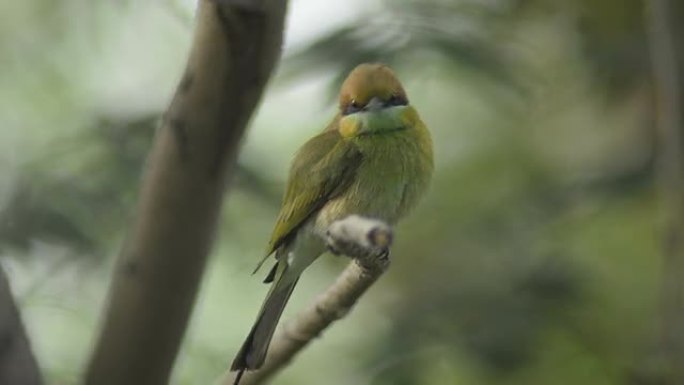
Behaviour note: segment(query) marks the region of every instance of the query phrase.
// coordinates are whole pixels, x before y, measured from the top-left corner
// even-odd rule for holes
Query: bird
[[[381,220],[392,226],[411,211],[427,190],[434,168],[432,139],[429,131],[416,110],[409,102],[406,92],[393,71],[387,65],[379,63],[363,63],[353,69],[342,84],[339,96],[339,110],[327,127],[307,141],[296,153],[292,162],[281,207],[265,255],[255,268],[255,273],[271,255],[275,255],[276,262],[263,282],[272,284],[270,290],[247,337],[232,363],[231,370],[238,371],[234,384],[238,384],[245,370],[256,370],[263,365],[271,339],[284,309],[303,271],[327,249],[324,239],[327,228],[334,222],[353,214]]]

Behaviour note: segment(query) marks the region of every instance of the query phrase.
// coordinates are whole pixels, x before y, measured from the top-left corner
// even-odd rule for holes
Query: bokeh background
[[[350,68],[365,60],[390,63],[403,81],[411,100],[433,133],[437,166],[430,192],[411,217],[398,226],[392,266],[348,317],[327,331],[273,382],[280,384],[531,384],[669,384],[660,338],[666,299],[662,243],[667,209],[658,183],[659,152],[644,1],[636,0],[350,0],[342,2],[292,0],[289,10],[284,57],[244,140],[237,173],[225,205],[218,237],[174,376],[174,384],[209,384],[226,369],[253,321],[267,289],[251,271],[261,256],[276,216],[290,160],[299,145],[324,127],[335,112],[335,90]],[[0,3],[0,259],[9,276],[38,358],[50,384],[76,383],[96,334],[112,267],[133,212],[145,156],[159,119],[182,73],[191,37],[194,2],[175,0],[137,1],[35,0]],[[325,255],[305,273],[286,311],[285,321],[335,279],[347,260]]]

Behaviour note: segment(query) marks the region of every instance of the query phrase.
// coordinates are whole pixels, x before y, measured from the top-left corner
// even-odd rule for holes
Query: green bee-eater
[[[414,207],[427,188],[433,169],[432,141],[429,132],[414,108],[410,105],[403,87],[389,67],[381,64],[361,64],[354,69],[343,83],[339,98],[339,112],[325,130],[305,143],[297,153],[292,164],[282,205],[265,257],[257,268],[274,252],[277,262],[264,282],[272,282],[272,286],[251,330],[230,368],[240,371],[257,369],[263,364],[270,341],[283,310],[302,272],[327,249],[323,238],[330,223],[353,214],[380,219],[392,225]]]

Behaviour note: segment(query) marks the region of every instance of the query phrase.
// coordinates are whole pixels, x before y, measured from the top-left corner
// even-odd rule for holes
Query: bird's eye
[[[394,94],[387,100],[386,105],[389,106],[395,106],[406,105],[409,103],[408,102],[406,98],[402,96],[397,94]]]
[[[355,113],[361,111],[363,107],[356,100],[352,100],[343,111],[343,115],[347,115]]]

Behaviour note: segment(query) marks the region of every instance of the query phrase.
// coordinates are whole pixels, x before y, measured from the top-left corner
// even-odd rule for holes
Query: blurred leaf
[[[493,42],[492,30],[505,13],[501,10],[509,8],[512,1],[479,2],[403,1],[399,2],[386,2],[384,7],[361,18],[355,22],[318,39],[307,47],[287,57],[284,62],[283,75],[285,79],[335,68],[339,70],[331,85],[331,93],[336,93],[339,85],[352,68],[363,62],[382,62],[397,69],[413,62],[433,62],[436,55],[462,67],[490,78],[497,82],[514,88],[519,87],[503,54],[499,53]]]
[[[124,231],[126,222],[133,207],[144,162],[158,119],[157,114],[133,118],[103,117],[90,128],[75,137],[61,140],[50,147],[50,151],[26,166],[22,178],[16,182],[12,196],[0,213],[0,247],[12,247],[27,253],[33,241],[38,240],[66,245],[72,248],[80,254],[98,254],[107,241]],[[243,189],[268,203],[275,205],[280,201],[280,187],[265,179],[245,165],[238,164],[234,181],[236,188]]]

